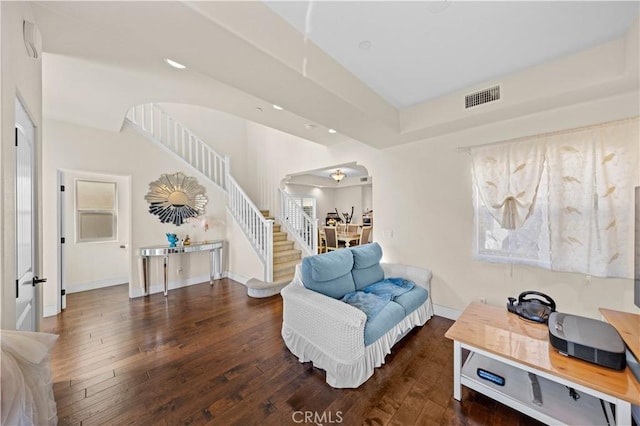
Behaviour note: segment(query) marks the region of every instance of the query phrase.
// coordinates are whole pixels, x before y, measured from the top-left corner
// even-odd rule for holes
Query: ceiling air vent
[[[465,109],[471,108],[479,105],[495,101],[500,99],[500,85],[493,87],[476,92],[465,96]]]
[[[360,180],[361,183],[368,182],[368,177],[361,177]]]

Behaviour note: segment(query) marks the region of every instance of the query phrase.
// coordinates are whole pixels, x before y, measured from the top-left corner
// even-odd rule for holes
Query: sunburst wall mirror
[[[192,217],[196,217],[204,213],[207,200],[205,193],[205,188],[199,184],[195,178],[187,176],[181,172],[171,174],[162,174],[158,180],[154,181],[149,184],[149,191],[145,197],[146,201],[149,203],[149,212],[157,216],[162,223],[172,223],[177,226],[182,225],[188,219]]]

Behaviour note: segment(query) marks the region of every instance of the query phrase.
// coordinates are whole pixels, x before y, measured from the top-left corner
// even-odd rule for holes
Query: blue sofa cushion
[[[364,288],[362,292],[371,293],[378,295],[389,295],[393,298],[405,294],[415,287],[415,284],[411,281],[401,278],[385,278],[385,279],[370,285]]]
[[[364,344],[367,346],[373,343],[383,335],[399,323],[405,316],[404,308],[398,304],[390,300],[386,305],[375,317],[365,323],[364,338]]]
[[[380,264],[382,256],[382,249],[378,243],[371,243],[358,246],[349,249],[353,255],[354,262],[352,274],[355,285],[357,290],[361,290],[370,285],[384,279],[384,272]]]
[[[354,263],[353,256],[349,250],[337,250],[328,253],[305,257],[302,261],[301,271],[303,283],[305,287],[333,298],[340,299],[346,294],[356,290],[354,281],[351,272]]]
[[[428,296],[428,291],[424,288],[416,285],[409,291],[399,296],[394,297],[392,300],[402,306],[406,315],[412,312],[420,306],[427,300]]]
[[[371,320],[390,302],[392,297],[390,294],[382,295],[378,295],[371,293],[367,293],[359,291],[347,293],[341,300],[346,303],[357,308],[365,313],[367,317],[367,320]]]

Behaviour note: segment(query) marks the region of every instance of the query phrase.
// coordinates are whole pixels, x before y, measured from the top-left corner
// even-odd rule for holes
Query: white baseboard
[[[175,289],[189,286],[202,283],[209,282],[210,278],[208,274],[202,275],[188,278],[183,280],[177,281],[168,281],[168,289],[171,290]],[[165,290],[161,281],[160,283],[156,283],[150,286],[149,290],[149,294],[161,293]],[[130,297],[133,298],[144,296],[143,291],[140,287],[135,288],[131,289],[130,293]],[[221,274],[223,278],[228,276],[228,273],[224,272]]]
[[[238,282],[244,285],[246,285],[249,280],[249,278],[229,272],[228,272],[224,275],[228,278]]]
[[[66,294],[70,294],[84,291],[113,286],[116,285],[125,284],[128,282],[128,278],[116,278],[113,279],[97,281],[75,285],[71,286],[66,289]]]
[[[438,316],[453,320],[457,320],[459,316],[460,316],[462,312],[451,308],[435,304],[434,305],[434,314]]]

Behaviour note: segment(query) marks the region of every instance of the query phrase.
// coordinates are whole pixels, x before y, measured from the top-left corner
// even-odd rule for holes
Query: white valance
[[[472,160],[474,177],[480,197],[484,204],[498,223],[505,229],[519,229],[530,215],[536,199],[538,187],[543,169],[545,150],[544,138],[534,138],[505,146],[490,146],[477,148],[470,152]]]

